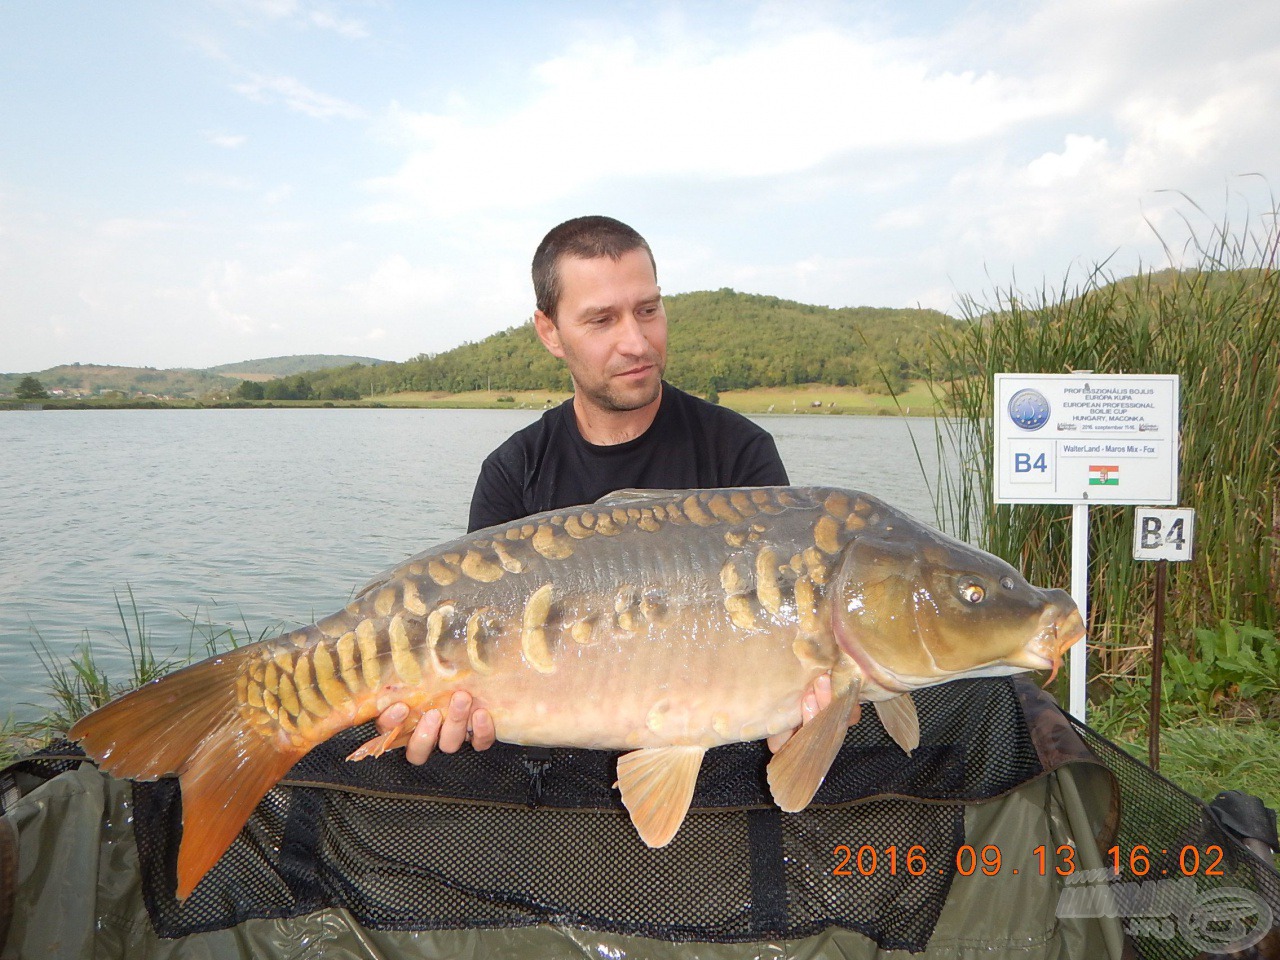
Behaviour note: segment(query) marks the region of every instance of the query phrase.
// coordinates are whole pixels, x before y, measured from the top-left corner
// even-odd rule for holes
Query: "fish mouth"
[[[1046,607],[1042,613],[1034,635],[1024,647],[1011,657],[1006,658],[1006,663],[1032,670],[1051,670],[1043,686],[1047,687],[1056,677],[1062,664],[1065,652],[1085,636],[1085,628],[1079,613],[1073,604],[1068,607],[1064,604],[1053,603]]]
[[[1051,662],[1052,670],[1044,685],[1046,688],[1056,678],[1066,653],[1075,643],[1084,639],[1086,632],[1084,623],[1078,609],[1073,605],[1071,609],[1065,612],[1054,610],[1046,611],[1052,620],[1049,630],[1053,638]]]

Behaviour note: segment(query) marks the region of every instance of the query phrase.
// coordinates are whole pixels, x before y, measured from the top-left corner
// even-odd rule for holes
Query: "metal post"
[[[1089,504],[1074,504],[1072,516],[1072,565],[1071,594],[1087,627],[1088,621],[1088,608],[1087,603],[1088,585],[1089,529]],[[1071,647],[1069,658],[1069,709],[1071,714],[1083,723],[1086,719],[1087,637]]]
[[[1156,562],[1155,607],[1152,655],[1153,659],[1149,730],[1149,764],[1154,771],[1159,771],[1159,744],[1164,628],[1164,614],[1166,598],[1166,578],[1167,560],[1161,559]]]

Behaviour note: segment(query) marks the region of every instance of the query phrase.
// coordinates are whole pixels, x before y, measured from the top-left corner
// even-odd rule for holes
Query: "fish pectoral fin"
[[[830,704],[796,732],[768,763],[767,778],[771,793],[776,803],[784,812],[797,812],[806,808],[818,790],[841,747],[850,723],[857,722],[858,700],[862,685],[861,678],[852,677],[846,688],[835,696]]]
[[[910,692],[888,700],[875,702],[876,711],[883,726],[896,743],[910,756],[920,743],[920,729],[917,711]]]
[[[691,802],[698,774],[706,749],[694,746],[672,746],[635,750],[618,758],[618,783],[623,801],[642,840],[651,848],[663,847],[670,842],[683,822]]]

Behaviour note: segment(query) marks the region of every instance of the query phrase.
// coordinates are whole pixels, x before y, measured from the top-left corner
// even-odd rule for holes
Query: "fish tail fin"
[[[287,735],[266,710],[245,705],[236,691],[247,659],[260,652],[248,646],[193,665],[122,696],[78,721],[68,733],[105,772],[123,779],[154,780],[166,774],[178,773],[182,791],[183,834],[178,857],[177,898],[185,899],[233,841],[259,801],[313,745]]]
[[[182,791],[183,833],[178,856],[176,897],[183,901],[232,844],[258,803],[310,748],[291,745],[284,748],[254,731],[245,736],[237,732],[215,737],[203,743],[180,778]]]

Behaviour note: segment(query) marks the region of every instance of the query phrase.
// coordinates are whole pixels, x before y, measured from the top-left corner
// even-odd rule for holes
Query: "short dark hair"
[[[648,254],[656,276],[656,264],[648,244],[640,234],[628,225],[607,216],[592,215],[572,219],[560,224],[547,233],[537,249],[532,262],[532,275],[537,309],[553,320],[562,290],[558,266],[563,257],[593,259],[607,256],[615,261],[632,250],[642,249]]]

